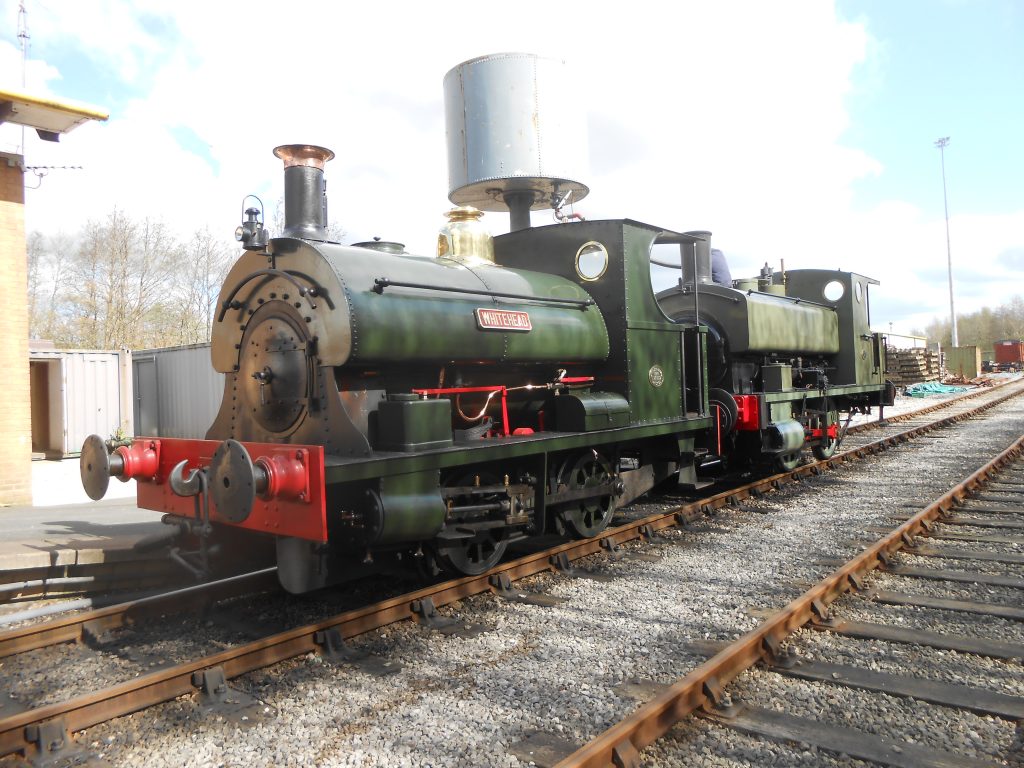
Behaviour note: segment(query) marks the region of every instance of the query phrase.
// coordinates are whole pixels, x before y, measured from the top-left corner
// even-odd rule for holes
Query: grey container
[[[588,150],[584,111],[578,106],[577,92],[564,61],[523,53],[506,53],[483,56],[461,63],[445,74],[444,87],[449,173],[449,200],[460,205],[470,205],[485,211],[507,211],[506,195],[521,192],[533,193],[532,210],[551,208],[552,199],[572,192],[571,201],[581,200],[590,190],[580,180],[586,176]]]
[[[30,344],[31,441],[33,454],[54,458],[78,454],[87,435],[98,434],[105,438],[114,435],[119,429],[130,435],[132,428],[132,383],[128,372],[132,355],[128,350],[115,351],[97,350],[59,350],[36,341]]]
[[[210,343],[138,351],[133,354],[134,408],[135,431],[137,436],[202,439],[219,411],[224,389],[224,376],[213,368],[211,361]]]

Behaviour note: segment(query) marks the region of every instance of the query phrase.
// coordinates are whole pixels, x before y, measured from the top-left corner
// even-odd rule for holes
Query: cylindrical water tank
[[[582,199],[590,190],[579,180],[585,176],[587,153],[585,114],[578,106],[574,87],[566,71],[566,62],[523,53],[506,53],[483,56],[459,64],[445,75],[444,86],[449,172],[449,200],[458,205],[470,205],[485,211],[505,211],[510,207],[507,198],[523,195],[532,196],[527,210],[551,208],[553,202],[570,193],[572,202]]]

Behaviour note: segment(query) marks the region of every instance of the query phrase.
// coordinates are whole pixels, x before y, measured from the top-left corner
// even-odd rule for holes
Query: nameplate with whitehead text
[[[520,332],[528,332],[532,330],[532,325],[529,314],[523,311],[499,310],[495,309],[477,308],[475,313],[479,329]]]

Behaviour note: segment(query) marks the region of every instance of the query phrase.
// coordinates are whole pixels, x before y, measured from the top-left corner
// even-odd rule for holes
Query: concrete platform
[[[33,498],[36,503],[31,506],[0,507],[0,571],[7,571],[51,567],[87,565],[142,559],[132,548],[137,539],[165,529],[161,522],[162,513],[138,508],[135,503],[135,482],[122,483],[113,479],[106,499],[98,502],[90,501],[81,488],[77,459],[59,461],[33,461]]]

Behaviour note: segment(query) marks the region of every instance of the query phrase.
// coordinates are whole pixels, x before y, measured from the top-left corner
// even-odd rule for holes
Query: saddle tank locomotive
[[[102,498],[111,477],[137,480],[139,506],[167,513],[164,520],[198,541],[198,552],[178,558],[202,575],[216,543],[245,536],[274,541],[280,582],[293,593],[319,588],[376,564],[404,558],[464,574],[481,574],[496,564],[512,541],[550,531],[576,537],[592,537],[609,525],[616,509],[661,484],[699,488],[699,468],[718,462],[758,469],[794,465],[806,445],[825,456],[840,439],[839,413],[885,404],[887,395],[879,337],[869,331],[865,277],[842,272],[800,270],[727,287],[710,284],[709,233],[673,231],[627,219],[566,222],[530,228],[529,210],[562,207],[570,191],[579,201],[588,190],[569,173],[552,174],[539,162],[539,141],[512,148],[521,154],[508,163],[509,142],[483,139],[537,131],[560,102],[513,83],[544,91],[558,82],[544,73],[554,63],[524,54],[501,54],[461,63],[445,79],[452,210],[433,257],[413,256],[391,242],[344,246],[328,239],[324,167],[334,154],[320,146],[288,145],[274,151],[284,161],[285,225],[281,236],[270,238],[254,208],[235,233],[245,249],[224,281],[211,343],[212,366],[225,375],[224,401],[204,441],[141,436],[113,450],[96,435],[82,447],[82,480],[91,498]],[[679,249],[680,285],[656,295],[651,285],[652,253],[667,246]],[[482,226],[480,209],[511,211],[513,232],[492,238]],[[835,282],[847,290],[836,299],[825,288]]]

